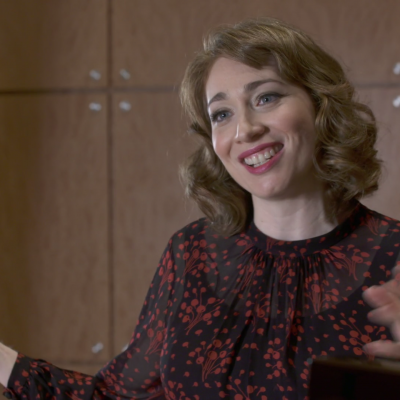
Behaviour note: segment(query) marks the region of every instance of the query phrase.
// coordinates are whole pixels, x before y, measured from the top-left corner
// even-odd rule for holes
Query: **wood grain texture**
[[[112,3],[113,11],[112,38],[113,36],[112,53],[113,60],[112,73],[113,84],[117,86],[141,86],[178,85],[181,80],[184,69],[196,50],[200,49],[202,36],[212,28],[222,23],[236,22],[249,17],[271,16],[282,19],[306,31],[344,64],[352,80],[360,84],[367,83],[400,82],[400,75],[393,74],[393,67],[400,59],[400,48],[397,41],[400,36],[400,25],[397,20],[400,13],[400,2],[396,0],[385,0],[384,4],[379,0],[335,0],[250,0],[206,0],[199,2],[192,0],[148,0],[144,2],[137,0],[119,0]],[[131,74],[131,78],[125,82],[119,74],[120,69],[127,69]]]
[[[71,0],[64,2],[18,0],[18,1],[0,1],[0,90],[23,90],[88,87],[101,87],[106,85],[108,72],[106,59],[107,55],[107,0],[88,0],[84,2],[77,0]],[[91,79],[89,73],[93,68],[101,73],[101,78],[98,82]]]
[[[0,265],[2,276],[0,280],[0,340],[23,353],[48,360],[81,361],[103,361],[108,358],[109,322],[108,240],[106,112],[93,113],[88,109],[89,102],[98,102],[106,109],[106,95],[54,95],[9,95],[0,97]],[[100,354],[92,354],[92,348],[99,341],[106,347]]]
[[[359,90],[360,99],[369,105],[376,116],[379,128],[378,140],[376,146],[378,150],[378,156],[383,162],[383,172],[379,190],[372,197],[364,199],[362,202],[371,208],[383,214],[400,220],[400,181],[399,177],[400,169],[400,108],[394,106],[393,102],[400,94],[400,89],[392,88],[390,89],[381,88]]]
[[[178,166],[195,148],[194,143],[185,136],[185,126],[182,117],[176,93],[139,93],[137,94],[115,94],[113,101],[113,196],[114,221],[113,225],[114,307],[115,344],[113,353],[118,353],[129,340],[132,333],[150,283],[158,264],[161,255],[171,235],[177,230],[201,215],[193,204],[184,199],[183,189],[178,178]],[[122,101],[128,101],[132,108],[130,112],[121,111],[118,104]]]

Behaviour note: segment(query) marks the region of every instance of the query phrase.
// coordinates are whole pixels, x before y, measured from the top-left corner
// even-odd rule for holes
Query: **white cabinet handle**
[[[119,73],[120,73],[120,75],[124,80],[128,80],[130,79],[131,75],[128,70],[124,69],[121,69]]]
[[[93,346],[92,347],[92,353],[97,354],[101,352],[104,348],[104,345],[100,342],[99,342]]]
[[[399,75],[400,75],[400,62],[399,62],[397,63],[396,63],[393,69],[394,74]]]
[[[98,81],[101,79],[101,73],[97,70],[91,70],[89,73],[90,76],[93,80]]]
[[[101,111],[102,107],[103,106],[99,103],[95,102],[91,102],[89,105],[89,109],[92,111],[98,112]]]
[[[119,104],[119,108],[123,111],[127,112],[131,110],[131,104],[129,102],[125,101],[121,101]]]
[[[393,101],[393,105],[394,107],[399,108],[400,106],[400,96],[397,96]]]

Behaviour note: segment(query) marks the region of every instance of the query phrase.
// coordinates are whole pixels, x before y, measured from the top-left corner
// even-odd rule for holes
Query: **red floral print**
[[[370,309],[360,297],[367,287],[385,282],[390,278],[390,271],[400,260],[400,223],[370,210],[359,204],[350,218],[326,235],[306,240],[288,242],[275,240],[266,236],[252,223],[245,232],[231,237],[222,237],[216,234],[205,219],[200,219],[173,235],[162,257],[144,304],[138,323],[128,348],[109,363],[94,377],[60,369],[44,361],[31,359],[20,354],[10,379],[7,394],[22,399],[46,398],[53,399],[161,399],[186,400],[223,399],[246,400],[308,400],[310,365],[314,358],[327,355],[364,357],[362,346],[371,341],[391,338],[388,329],[370,323],[367,316]]]

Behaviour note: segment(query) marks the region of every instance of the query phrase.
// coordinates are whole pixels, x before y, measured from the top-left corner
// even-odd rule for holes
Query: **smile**
[[[281,150],[283,146],[281,144],[277,144],[271,148],[266,149],[251,156],[244,158],[244,162],[249,166],[251,166],[255,168],[260,166],[268,162]]]

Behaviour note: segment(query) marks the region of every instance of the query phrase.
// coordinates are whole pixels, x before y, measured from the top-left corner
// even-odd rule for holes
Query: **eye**
[[[257,98],[257,105],[261,105],[266,104],[273,102],[282,97],[283,96],[277,93],[266,93],[261,95]]]
[[[229,117],[231,113],[229,111],[225,110],[218,110],[210,115],[210,118],[211,122],[215,123],[222,122]]]

